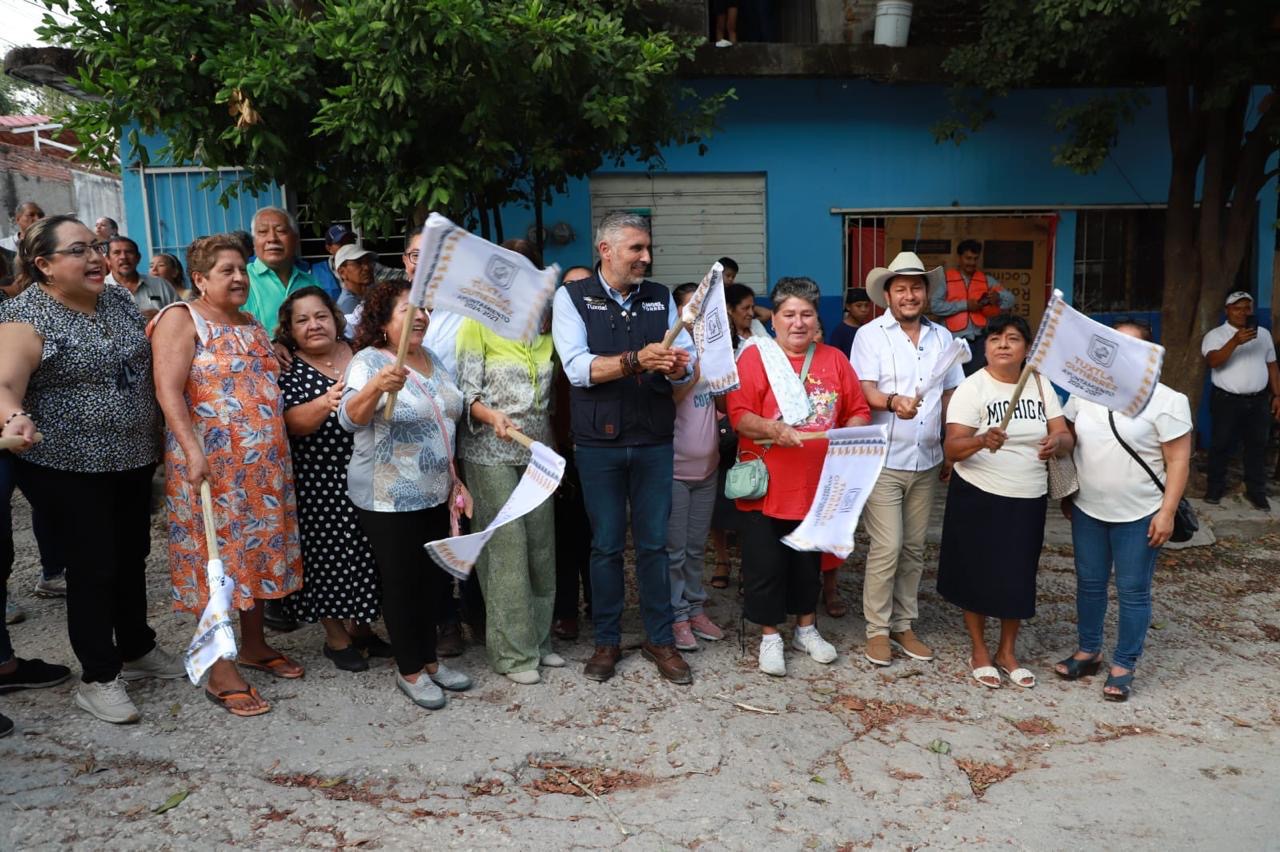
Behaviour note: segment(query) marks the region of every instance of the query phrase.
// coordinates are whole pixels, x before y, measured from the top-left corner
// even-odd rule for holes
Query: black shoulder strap
[[[1165,489],[1164,485],[1157,476],[1145,462],[1120,436],[1115,423],[1113,411],[1108,410],[1108,419],[1112,432],[1116,439],[1131,457],[1137,462],[1153,481],[1159,490],[1163,493]]]

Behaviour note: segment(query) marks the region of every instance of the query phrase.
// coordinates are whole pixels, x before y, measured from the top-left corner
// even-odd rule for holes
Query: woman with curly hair
[[[461,503],[469,516],[472,497],[457,476],[454,463],[456,423],[463,411],[463,396],[438,359],[422,343],[429,321],[427,312],[408,303],[409,283],[400,279],[376,283],[366,291],[363,312],[354,345],[357,351],[348,367],[338,417],[343,428],[354,434],[354,451],[347,469],[348,494],[369,540],[382,582],[384,617],[397,667],[396,684],[416,705],[435,710],[447,704],[441,688],[460,691],[470,687],[472,678],[437,661],[436,628],[446,577],[424,550],[425,543],[450,535],[450,507]],[[406,324],[410,324],[409,346],[403,366],[397,366],[397,345]],[[387,394],[396,394],[391,417],[385,415]]]

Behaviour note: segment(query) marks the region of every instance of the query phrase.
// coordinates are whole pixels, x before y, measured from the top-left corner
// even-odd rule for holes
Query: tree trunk
[[[500,244],[505,241],[503,225],[501,215],[501,210],[499,206],[492,207],[492,214],[494,226],[495,236],[494,242]]]
[[[543,212],[542,184],[537,174],[532,177],[532,192],[534,205],[535,223],[535,242],[539,256],[545,259],[545,238]]]

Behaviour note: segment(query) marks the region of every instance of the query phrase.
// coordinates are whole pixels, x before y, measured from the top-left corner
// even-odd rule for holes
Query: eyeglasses
[[[416,264],[418,262],[420,255],[420,251],[416,250],[412,250],[404,253],[405,258],[410,260]]]
[[[90,244],[78,243],[64,249],[57,249],[49,252],[50,255],[63,254],[78,258],[82,258],[87,254],[92,251],[104,256],[108,253],[109,244],[104,242]]]

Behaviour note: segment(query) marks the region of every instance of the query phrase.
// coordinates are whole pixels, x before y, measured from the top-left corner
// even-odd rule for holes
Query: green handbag
[[[736,463],[727,471],[725,479],[725,496],[729,499],[738,499],[753,500],[762,498],[767,492],[769,477],[768,472],[762,457],[754,453],[749,452],[745,454],[739,453]],[[752,459],[745,460],[743,455],[756,456]]]

